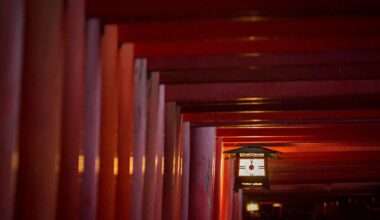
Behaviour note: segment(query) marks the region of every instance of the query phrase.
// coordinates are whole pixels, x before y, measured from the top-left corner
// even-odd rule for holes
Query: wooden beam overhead
[[[380,109],[380,96],[377,94],[367,94],[363,95],[338,95],[324,96],[300,97],[260,98],[256,101],[249,99],[245,101],[236,99],[232,100],[210,102],[212,101],[182,102],[178,102],[181,106],[181,111],[185,113],[214,112],[247,112],[270,111],[298,111],[311,110],[315,111],[320,110],[320,111],[333,110],[376,110]]]
[[[307,143],[311,141],[316,141],[316,140],[309,136],[304,136],[300,135],[292,136],[288,135],[290,136],[262,136],[240,137],[242,136],[234,137],[218,137],[222,139],[223,143],[223,147],[230,148],[235,147],[233,148],[244,146],[246,146],[250,144],[254,144],[258,143],[263,145],[263,146],[267,143],[271,144],[276,143],[284,144],[289,143],[289,145],[296,143]]]
[[[193,19],[217,17],[256,16],[285,16],[294,15],[298,16],[323,15],[348,15],[377,14],[380,7],[380,2],[372,0],[332,0],[306,1],[299,0],[281,1],[271,0],[263,1],[253,0],[217,1],[204,1],[200,0],[188,1],[169,0],[164,3],[152,0],[141,1],[123,0],[91,0],[87,2],[87,15],[90,17],[98,17],[107,22],[120,23],[124,22],[139,21],[186,19]]]
[[[371,143],[367,142],[349,141],[338,139],[333,140],[332,136],[329,139],[323,140],[323,138],[315,136],[309,136],[301,134],[297,136],[267,136],[245,137],[222,137],[223,143],[223,147],[231,149],[249,145],[254,144],[260,144],[263,146],[277,144],[282,144],[290,146],[276,147],[268,147],[268,148],[282,152],[325,152],[338,151],[336,152],[345,151],[380,151],[379,144],[377,144],[375,140]]]
[[[281,126],[275,127],[266,127],[244,128],[219,128],[217,131],[217,137],[249,137],[272,136],[312,136],[324,138],[339,138],[347,141],[360,139],[371,138],[371,140],[380,140],[380,137],[377,135],[380,130],[380,123],[362,123],[364,124],[352,125],[338,125],[340,124],[332,125],[313,126],[285,127]]]
[[[148,64],[148,69],[154,71],[174,71],[178,70],[182,71],[193,70],[225,69],[259,67],[266,66],[272,67],[277,66],[292,66],[297,65],[306,66],[310,65],[353,64],[361,64],[380,63],[380,52],[372,51],[341,51],[339,52],[320,52],[298,53],[275,53],[236,55],[222,55],[208,56],[204,55],[196,56],[170,56],[150,57]]]
[[[348,183],[326,184],[305,184],[283,185],[271,185],[271,191],[252,191],[247,193],[258,196],[268,197],[270,198],[276,196],[282,196],[284,197],[291,196],[289,197],[296,196],[300,197],[305,196],[318,196],[319,193],[331,193],[336,195],[336,193],[342,193],[351,191],[352,192],[363,192],[367,191],[373,193],[380,184],[380,182],[366,183],[358,183],[352,182],[354,183]]]
[[[318,175],[310,176],[311,175],[306,176],[298,175],[284,175],[280,177],[276,178],[271,178],[271,184],[318,184],[323,183],[327,184],[336,183],[357,182],[357,183],[376,182],[380,182],[380,177],[375,173],[378,173],[378,170],[377,172],[361,173],[363,174],[354,175],[350,175],[346,173],[343,174],[344,176],[339,175],[339,173],[330,173],[327,175],[323,177],[319,177]]]
[[[242,100],[254,97],[263,98],[280,98],[293,97],[304,98],[316,96],[351,95],[380,94],[380,80],[344,80],[340,81],[302,81],[280,82],[268,82],[246,83],[215,83],[193,84],[174,84],[165,86],[167,94],[166,99],[167,101],[190,102],[205,102],[218,101],[235,100],[239,99]],[[252,103],[257,105],[261,103],[261,100]]]
[[[332,110],[330,111],[275,111],[241,112],[211,112],[191,113],[187,113],[183,114],[183,120],[193,122],[200,122],[233,121],[256,120],[298,120],[313,119],[324,120],[345,119],[349,119],[374,118],[380,118],[380,110]]]
[[[380,34],[380,30],[376,27],[380,26],[380,17],[357,17],[351,16],[349,17],[309,17],[301,19],[297,18],[262,19],[250,21],[238,19],[217,19],[182,21],[139,23],[128,23],[119,25],[119,42],[174,41],[193,40],[221,39],[267,37],[316,36],[352,35],[356,36],[375,35]]]
[[[345,125],[322,125],[292,127],[281,126],[273,127],[261,127],[249,128],[245,127],[235,128],[219,128],[217,131],[217,137],[230,138],[230,141],[235,140],[231,143],[236,146],[255,143],[277,143],[283,141],[279,143],[284,143],[294,144],[299,142],[314,143],[334,143],[354,145],[380,145],[380,140],[378,133],[380,130],[380,124],[376,123],[366,123],[368,124]]]
[[[200,83],[231,82],[255,82],[278,81],[286,81],[307,80],[311,81],[320,80],[343,80],[380,79],[380,65],[376,63],[365,63],[367,64],[329,65],[289,66],[255,67],[248,69],[233,68],[229,69],[218,69],[196,70],[187,70],[160,72],[160,79],[161,83],[166,84]]]
[[[380,123],[380,118],[361,118],[359,119],[331,119],[327,120],[323,119],[308,119],[286,120],[262,120],[258,119],[254,120],[236,121],[225,121],[203,122],[198,122],[192,123],[192,127],[222,127],[226,128],[245,127],[266,127],[285,126],[292,127],[309,126],[313,126],[336,125],[334,124],[343,125],[353,125],[367,123],[376,123],[374,122]]]
[[[258,53],[287,53],[324,52],[353,50],[358,51],[376,51],[380,50],[380,42],[378,37],[345,37],[325,36],[323,37],[293,38],[279,38],[269,39],[247,40],[230,40],[190,41],[164,42],[143,42],[135,43],[135,49],[136,57],[148,57],[148,58],[164,56],[188,56],[211,55],[228,55],[235,54]]]
[[[318,110],[320,111],[267,111],[245,112],[211,112],[189,113],[184,113],[182,118],[186,121],[190,121],[193,127],[207,127],[211,126],[218,127],[247,127],[251,126],[256,127],[285,126],[306,126],[340,124],[344,124],[348,125],[353,124],[357,124],[373,122],[380,122],[380,110],[334,110],[324,111]]]

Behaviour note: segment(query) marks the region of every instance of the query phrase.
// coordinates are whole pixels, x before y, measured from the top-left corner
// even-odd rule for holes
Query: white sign
[[[242,177],[257,176],[265,176],[265,165],[264,158],[257,159],[255,158],[245,159],[247,158],[240,158],[239,163],[239,169],[238,176]]]

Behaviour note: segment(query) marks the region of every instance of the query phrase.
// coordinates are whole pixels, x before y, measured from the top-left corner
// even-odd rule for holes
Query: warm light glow
[[[181,156],[181,175],[182,177],[183,169],[183,158]]]
[[[145,173],[146,165],[146,160],[145,156],[143,156],[142,161],[142,173],[144,174]]]
[[[233,18],[232,20],[236,21],[253,22],[261,21],[270,19],[269,17],[254,15],[249,15],[245,16],[241,16]]]
[[[244,53],[246,54],[241,54],[238,56],[245,57],[257,57],[261,55],[261,53]]]
[[[258,203],[250,202],[248,204],[247,202],[246,210],[249,212],[259,211],[260,207],[259,209],[259,205]]]
[[[261,97],[245,97],[243,98],[238,98],[238,101],[262,101],[267,100],[267,98]]]
[[[177,157],[177,163],[176,161],[177,167],[176,166],[177,172],[178,176],[180,173],[181,166],[180,161],[181,163],[180,156]]]
[[[165,159],[166,158],[162,157],[162,161],[161,170],[162,175],[164,175],[165,163],[164,164]]]
[[[282,207],[282,204],[280,203],[273,203],[273,207],[277,208]]]
[[[114,174],[115,176],[118,175],[118,157],[114,157]]]
[[[258,36],[252,36],[254,35],[250,36],[237,38],[237,40],[242,41],[255,41],[264,40],[268,39],[268,37]]]
[[[133,156],[130,156],[129,165],[129,174],[132,175],[133,175],[134,164],[134,160]]]
[[[95,164],[95,169],[96,173],[99,173],[100,167],[100,158],[98,157],[96,157]]]
[[[19,156],[18,152],[14,152],[12,155],[12,169],[15,171],[17,171],[19,166]]]
[[[176,168],[176,160],[177,159],[173,158],[173,170],[172,171],[174,176],[175,176]]]
[[[78,171],[80,174],[84,172],[84,155],[79,155],[78,160]]]

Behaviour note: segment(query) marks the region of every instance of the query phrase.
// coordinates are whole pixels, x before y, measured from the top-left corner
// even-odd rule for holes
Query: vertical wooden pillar
[[[166,104],[165,109],[165,132],[164,167],[164,174],[162,208],[162,219],[169,220],[174,220],[179,218],[180,208],[180,194],[178,190],[179,170],[179,135],[180,121],[179,112],[176,103],[172,102]]]
[[[24,65],[20,122],[19,147],[19,174],[18,172],[15,219],[50,220],[55,218],[56,212],[57,188],[59,164],[61,121],[62,85],[64,69],[63,45],[62,38],[62,19],[63,6],[62,1],[38,0],[34,1],[26,1],[26,5],[25,36]]]
[[[191,194],[189,200],[189,219],[206,220],[210,220],[212,217],[213,192],[214,176],[214,153],[215,147],[216,131],[214,127],[207,127],[203,128],[193,128],[191,131],[191,141],[190,186],[190,190]]]
[[[159,94],[159,73],[157,72],[152,73],[149,81],[148,82],[148,90],[147,97],[148,101],[147,112],[148,117],[147,124],[147,139],[145,155],[146,155],[145,175],[144,186],[144,191],[143,204],[144,208],[142,214],[142,219],[147,220],[155,220],[155,203],[157,175],[158,157],[157,158],[158,132],[159,127],[158,118]]]
[[[131,214],[131,204],[132,170],[133,168],[131,164],[132,148],[134,145],[133,135],[134,107],[134,65],[133,44],[123,44],[119,53],[119,77],[120,81],[119,104],[119,120],[118,151],[118,171],[116,191],[116,220],[122,220],[130,218]]]
[[[183,125],[182,141],[183,143],[183,152],[182,173],[182,178],[181,207],[181,220],[188,220],[188,215],[189,215],[188,211],[189,205],[189,192],[190,170],[190,123],[186,121]]]
[[[100,220],[106,220],[113,219],[115,215],[114,211],[115,207],[116,172],[114,163],[117,162],[117,140],[118,118],[118,85],[119,81],[116,69],[117,67],[118,49],[117,26],[110,25],[105,27],[102,42],[101,54],[103,67],[102,74],[101,122],[100,137],[100,160],[99,179],[98,196],[97,219]]]
[[[157,220],[161,220],[162,210],[162,201],[163,187],[164,165],[164,143],[165,137],[164,139],[165,131],[164,127],[165,121],[165,86],[160,84],[159,91],[158,117],[157,122],[158,120],[158,125],[157,129],[158,131],[157,136],[158,134],[157,141],[157,150],[156,148],[158,162],[157,163],[156,181],[155,202],[155,219]]]
[[[1,102],[0,107],[0,192],[0,212],[3,220],[8,220],[12,219],[13,208],[15,192],[15,185],[17,172],[18,144],[17,140],[18,136],[20,94],[21,86],[22,56],[23,37],[24,5],[24,1],[20,0],[4,0],[0,2],[0,98]]]
[[[233,197],[234,177],[234,161],[233,159],[223,158],[223,183],[222,190],[223,188],[222,205],[221,203],[222,209],[222,213],[221,219],[224,220],[232,220],[233,201]]]
[[[132,194],[132,212],[131,219],[135,220],[139,220],[142,218],[143,196],[144,177],[146,162],[145,152],[146,138],[146,124],[147,120],[146,109],[146,103],[147,79],[146,60],[143,59],[135,60],[134,92],[134,112],[133,133],[134,137],[133,154],[133,161]]]
[[[233,194],[233,219],[236,220],[242,220],[242,216],[243,200],[243,194],[242,189],[239,189],[239,191]]]
[[[175,156],[176,161],[175,164],[176,173],[175,174],[175,192],[176,198],[175,197],[176,204],[175,202],[176,206],[175,219],[180,219],[181,217],[181,210],[182,204],[181,206],[182,199],[181,195],[182,191],[182,187],[183,161],[183,122],[182,117],[179,106],[177,106],[177,111],[176,109],[178,121],[178,127],[177,140],[178,140],[176,153]]]
[[[84,111],[84,137],[83,156],[80,160],[79,166],[83,163],[84,167],[79,167],[78,166],[79,172],[82,172],[81,185],[80,219],[85,220],[96,220],[97,190],[97,177],[98,173],[97,162],[99,158],[100,122],[101,84],[101,69],[100,46],[100,22],[96,19],[90,19],[87,23],[87,55],[85,80]]]
[[[221,183],[220,188],[221,192],[220,203],[220,210],[219,219],[221,220],[225,220],[226,211],[225,209],[226,191],[225,193],[226,185],[226,175],[225,171],[226,167],[226,162],[225,157],[222,152],[221,165],[221,177],[220,179]],[[224,151],[223,147],[222,150],[223,151]]]
[[[222,147],[222,141],[221,137],[216,139],[215,158],[215,175],[214,194],[213,213],[213,219],[215,220],[219,220],[220,216],[221,208],[220,202],[221,196],[221,170],[221,164],[223,156]]]
[[[66,5],[65,20],[65,45],[66,49],[65,54],[65,71],[63,91],[62,131],[61,148],[60,170],[57,219],[67,220],[66,219],[78,220],[80,215],[80,179],[78,167],[78,162],[79,154],[83,145],[83,106],[84,84],[85,58],[85,0],[68,0]]]
[[[233,202],[234,188],[235,164],[235,160],[233,159],[229,159],[228,162],[228,172],[227,181],[229,181],[228,184],[227,192],[228,196],[227,197],[227,201],[226,208],[228,211],[227,219],[229,220],[233,220]]]

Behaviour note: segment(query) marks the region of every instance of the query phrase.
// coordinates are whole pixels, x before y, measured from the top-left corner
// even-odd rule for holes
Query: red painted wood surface
[[[100,43],[101,39],[100,32],[100,21],[96,19],[89,19],[87,22],[87,45],[86,68],[84,95],[84,145],[83,144],[84,167],[81,179],[81,186],[80,219],[96,220],[97,193],[97,188],[99,154],[100,137],[101,93],[101,66]]]
[[[180,139],[179,141],[180,133],[180,129],[181,123],[179,115],[179,110],[176,105],[176,103],[171,102],[165,104],[165,135],[164,172],[163,187],[162,210],[162,219],[174,220],[179,219],[180,215],[181,203],[179,187],[180,180],[179,175],[179,171]]]
[[[303,53],[318,52],[341,51],[349,50],[362,51],[378,51],[380,48],[380,44],[377,36],[353,37],[347,36],[343,37],[327,36],[325,37],[291,38],[284,38],[249,40],[238,40],[234,39],[230,40],[190,41],[166,42],[140,42],[136,43],[136,57],[143,57],[176,56],[222,55],[260,53]]]
[[[183,156],[184,138],[182,138],[184,134],[183,135],[183,131],[184,133],[183,120],[179,105],[177,108],[176,113],[177,111],[178,128],[177,141],[178,139],[177,145],[177,149],[175,167],[176,173],[175,177],[176,191],[176,195],[175,200],[178,201],[176,205],[176,209],[175,216],[176,220],[181,218],[181,210],[182,204],[181,206],[182,196],[181,198],[183,183],[183,177],[182,179],[183,173]]]
[[[249,194],[253,194],[257,197],[261,196],[271,198],[275,195],[280,195],[289,196],[293,195],[294,196],[299,195],[302,199],[302,193],[306,197],[315,194],[325,194],[329,193],[337,195],[341,192],[343,196],[346,189],[352,190],[353,193],[358,193],[361,187],[364,193],[373,192],[376,187],[376,183],[345,183],[341,184],[330,184],[330,192],[326,192],[327,184],[308,184],[300,185],[302,184],[296,185],[272,185],[270,192],[260,191],[255,190],[257,192],[250,191]],[[300,187],[304,187],[304,189],[300,191]]]
[[[141,59],[135,60],[134,91],[134,105],[133,110],[134,114],[133,129],[134,140],[133,141],[133,166],[132,189],[132,211],[131,220],[139,220],[142,218],[143,204],[144,177],[145,171],[146,161],[145,148],[146,150],[147,108],[147,77],[146,60]]]
[[[16,185],[18,149],[19,115],[20,96],[21,88],[23,33],[24,28],[23,24],[24,14],[24,2],[20,0],[8,0],[0,2],[0,92],[0,98],[1,102],[0,109],[0,177],[1,181],[0,186],[0,211],[3,220],[11,220],[13,216]]]
[[[129,44],[123,44],[119,52],[118,72],[119,82],[119,108],[118,115],[119,113],[118,130],[118,144],[117,148],[118,160],[118,171],[116,187],[115,219],[128,219],[131,215],[132,189],[132,167],[131,163],[132,151],[132,146],[134,146],[133,127],[134,116],[135,112],[133,111],[134,103],[134,66],[133,45]]]
[[[215,158],[216,136],[216,130],[212,127],[207,128],[193,128],[191,131],[191,146],[190,179],[189,190],[191,193],[189,196],[189,219],[210,220],[213,215],[212,207],[213,209],[214,185],[215,178],[214,174]]]
[[[165,41],[201,40],[214,39],[225,39],[251,37],[279,37],[302,36],[323,36],[352,35],[359,36],[380,34],[380,31],[373,27],[380,26],[380,19],[376,17],[362,17],[346,16],[344,17],[306,17],[302,19],[294,18],[272,18],[252,20],[246,19],[216,19],[184,21],[157,22],[143,23],[129,23],[120,25],[119,40],[123,42]]]
[[[191,192],[189,192],[190,170],[190,156],[191,158],[190,151],[190,123],[188,122],[184,122],[183,124],[182,141],[183,147],[182,168],[182,181],[181,202],[181,220],[187,220],[189,215],[189,197]]]
[[[117,42],[117,26],[108,25],[104,27],[104,33],[102,37],[101,48],[102,70],[101,121],[100,128],[100,159],[98,191],[97,218],[99,220],[105,220],[115,216],[115,202],[116,180],[114,169],[115,158],[117,158],[118,111],[119,92],[118,87],[119,80],[117,70],[118,47]]]
[[[236,220],[242,220],[243,214],[242,216],[243,210],[243,193],[242,189],[239,189],[237,193],[236,191],[233,195],[233,219]]]
[[[234,190],[233,192],[235,177],[235,173],[234,175],[235,170],[234,165],[235,165],[235,161],[226,157],[224,159],[224,173],[225,177],[224,184],[225,184],[223,188],[224,188],[223,193],[224,191],[224,200],[223,207],[224,211],[223,220],[232,220],[233,212],[233,196]]]
[[[64,220],[66,219],[79,220],[80,214],[80,175],[78,167],[78,163],[83,144],[83,124],[84,88],[85,54],[85,0],[71,0],[67,1],[65,15],[65,43],[66,47],[65,56],[65,70],[63,92],[62,127],[60,168],[58,200],[57,209],[57,218]]]
[[[147,220],[154,220],[155,218],[156,189],[157,179],[157,172],[161,171],[157,169],[158,163],[158,156],[157,156],[159,125],[158,119],[159,115],[158,109],[159,105],[159,73],[155,72],[150,75],[150,79],[148,80],[147,97],[147,136],[145,154],[146,155],[144,187],[143,204],[142,219]]]
[[[249,83],[216,83],[169,85],[166,88],[167,94],[166,99],[169,101],[180,101],[184,102],[199,101],[219,101],[252,97],[284,98],[289,97],[308,97],[312,96],[353,95],[376,94],[380,93],[380,80],[356,80],[334,81],[304,81],[282,82],[271,82]],[[223,93],[223,97],[219,95]]]
[[[155,199],[156,197],[155,206],[155,211],[154,215],[156,220],[161,220],[162,218],[162,207],[163,189],[164,167],[164,157],[165,127],[164,129],[165,123],[165,90],[164,85],[160,85],[159,90],[159,96],[158,115],[157,124],[158,122],[157,145],[157,160],[158,158],[157,167],[156,177],[157,181],[156,184]]]
[[[377,134],[380,129],[376,123],[368,124],[360,123],[355,125],[349,124],[332,125],[301,127],[282,127],[273,128],[275,127],[259,128],[226,128],[218,130],[218,136],[231,137],[237,136],[240,137],[258,137],[254,142],[270,142],[273,137],[273,142],[279,141],[292,143],[295,142],[304,142],[308,143],[312,142],[329,143],[335,143],[355,145],[361,146],[362,145],[379,145],[380,140]],[[244,139],[243,141],[239,144],[244,144]],[[277,137],[284,137],[282,138],[275,138]],[[246,141],[252,141],[251,139]]]
[[[275,98],[255,97],[239,99],[215,101],[185,102],[181,103],[181,110],[184,112],[194,113],[199,112],[253,112],[264,111],[268,112],[273,111],[313,111],[317,110],[322,111],[345,110],[361,110],[370,109],[375,110],[379,108],[380,96],[377,94],[360,94],[358,95],[341,95],[319,96],[297,97],[279,97]],[[355,103],[351,101],[355,99]]]
[[[161,72],[161,82],[165,84],[196,83],[238,82],[263,82],[278,81],[282,82],[291,81],[307,81],[330,80],[352,80],[375,79],[380,79],[380,65],[373,63],[367,63],[365,64],[323,65],[293,66],[257,67],[256,66],[243,68],[212,69],[200,70],[186,70]]]
[[[217,132],[218,136],[230,137],[237,136],[243,137],[256,136],[292,136],[303,135],[324,137],[328,138],[330,137],[343,138],[344,136],[349,137],[353,140],[356,138],[368,138],[373,137],[373,140],[378,140],[378,137],[375,137],[375,134],[380,130],[380,125],[376,123],[372,123],[368,123],[352,124],[349,125],[335,124],[320,126],[306,126],[308,125],[303,126],[285,127],[281,126],[275,127],[247,128],[219,128]]]
[[[207,122],[217,121],[221,122],[230,121],[235,121],[256,120],[254,119],[263,120],[299,120],[312,119],[329,120],[336,119],[349,119],[372,118],[380,118],[380,113],[378,110],[362,109],[356,110],[341,110],[319,111],[286,111],[267,111],[245,112],[211,112],[189,113],[185,113],[183,117],[185,121],[196,122],[209,121]]]
[[[283,2],[272,0],[263,2],[263,1],[240,0],[234,1],[225,1],[205,2],[201,0],[197,0],[189,2],[171,0],[164,4],[153,0],[141,2],[116,0],[111,1],[95,0],[91,0],[88,5],[87,10],[89,16],[94,16],[99,17],[108,22],[117,22],[134,21],[138,20],[142,21],[161,20],[189,19],[217,17],[248,16],[256,15],[254,18],[258,16],[284,16],[295,15],[300,16],[321,15],[360,14],[364,13],[369,14],[375,14],[380,7],[380,5],[377,1],[369,0],[360,1],[358,0],[346,0],[343,5],[341,1],[333,1],[323,0],[310,2],[306,2],[299,0],[294,0]]]
[[[205,55],[195,56],[162,56],[150,58],[148,63],[149,69],[160,71],[172,71],[179,70],[183,71],[196,70],[224,69],[239,68],[262,67],[271,67],[292,66],[297,67],[297,65],[336,65],[363,64],[378,63],[380,60],[380,54],[376,51],[324,51],[326,52],[302,53],[266,53],[262,54],[256,53],[244,55],[217,55],[209,56]]]
[[[217,138],[216,140],[215,153],[215,169],[214,174],[215,172],[214,190],[213,209],[213,215],[212,219],[215,220],[219,220],[220,218],[220,214],[222,210],[221,207],[221,185],[223,180],[221,178],[221,174],[222,170],[221,165],[223,159],[224,161],[223,152],[223,145],[222,138]]]
[[[27,0],[25,10],[25,26],[24,57],[22,83],[22,99],[20,117],[19,148],[19,168],[17,184],[15,219],[50,220],[56,218],[57,190],[58,182],[61,123],[62,97],[64,69],[63,19],[63,1],[56,1],[38,0],[32,2]]]

